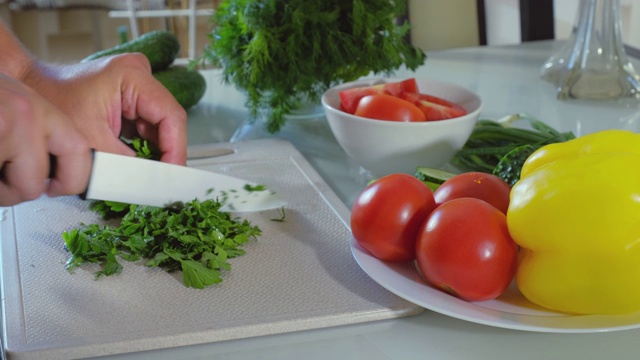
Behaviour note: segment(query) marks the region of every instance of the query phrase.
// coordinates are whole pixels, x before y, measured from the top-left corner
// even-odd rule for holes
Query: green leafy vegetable
[[[521,169],[528,157],[540,147],[539,145],[535,145],[525,144],[514,149],[509,152],[504,156],[503,156],[494,169],[492,173],[499,177],[512,186],[520,179]]]
[[[527,114],[513,114],[497,121],[491,120],[479,120],[464,146],[452,159],[452,163],[467,171],[480,171],[488,173],[492,173],[502,158],[515,149],[525,145],[530,145],[537,148],[548,144],[567,141],[576,137],[572,132],[559,132],[543,122]],[[520,120],[526,120],[531,128],[514,127],[513,123]]]
[[[264,191],[268,189],[265,185],[258,184],[256,185],[246,184],[243,189],[249,192],[255,192]]]
[[[158,148],[148,141],[144,139],[137,137],[132,138],[134,139],[120,139],[124,142],[132,149],[136,152],[136,156],[142,158],[148,159],[159,160],[160,156],[160,152]]]
[[[202,61],[223,67],[223,82],[234,85],[247,94],[247,103],[252,120],[265,116],[267,131],[277,133],[285,122],[285,117],[303,101],[318,102],[322,94],[330,87],[339,83],[351,81],[370,74],[390,74],[403,65],[412,70],[423,64],[426,58],[423,51],[410,45],[404,38],[409,29],[408,21],[398,26],[395,20],[405,13],[406,1],[378,0],[228,0],[222,2],[212,18],[213,31],[210,35],[210,43],[203,53]]]
[[[92,201],[89,205],[90,209],[100,214],[103,219],[111,219],[120,218],[120,224],[115,227],[106,225],[92,224],[63,233],[62,237],[71,255],[66,264],[69,271],[88,263],[97,263],[102,266],[95,276],[108,276],[120,273],[124,269],[117,258],[129,261],[147,259],[146,265],[152,267],[160,267],[168,271],[183,271],[183,285],[200,289],[222,282],[221,271],[231,269],[227,260],[244,254],[243,245],[251,239],[261,235],[261,230],[246,220],[241,221],[231,218],[229,213],[219,211],[224,202],[213,200],[200,201],[194,200],[186,204],[179,203],[163,208],[107,201]],[[158,152],[148,141],[138,138],[125,142],[136,151],[136,156],[151,159],[159,159]]]
[[[106,220],[110,219],[119,218],[123,217],[126,213],[130,204],[111,201],[96,200],[92,200],[89,205],[89,209],[98,213]]]
[[[90,209],[100,214],[105,220],[123,217],[128,210],[129,204],[111,201],[95,200],[91,200],[89,207]],[[160,156],[159,149],[146,140],[139,137],[135,137],[131,139],[121,138],[121,140],[136,152],[136,157],[148,159],[159,160]]]
[[[246,220],[241,221],[233,219],[229,213],[219,211],[222,203],[213,200],[199,201],[195,200],[188,203],[182,208],[161,208],[145,206],[129,205],[128,210],[117,227],[93,224],[66,232],[62,236],[71,254],[65,267],[70,271],[87,263],[99,263],[102,269],[95,274],[99,276],[107,276],[120,273],[124,267],[119,263],[118,257],[130,262],[147,258],[146,265],[152,267],[160,267],[168,271],[182,270],[184,286],[200,289],[222,282],[221,271],[230,269],[229,259],[245,254],[242,248],[251,238],[257,238],[262,232],[257,226],[253,226]]]
[[[284,222],[286,217],[285,207],[282,207],[278,209],[277,209],[280,216],[281,217],[269,219],[272,221],[277,222]]]

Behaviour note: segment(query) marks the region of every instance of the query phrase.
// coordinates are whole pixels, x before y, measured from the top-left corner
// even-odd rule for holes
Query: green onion
[[[562,142],[576,138],[572,132],[560,132],[541,121],[527,114],[517,113],[497,120],[479,119],[469,138],[461,150],[452,158],[452,163],[465,171],[478,171],[492,173],[495,168],[503,157],[513,150],[524,145],[531,145],[538,147],[553,143]],[[525,120],[531,128],[515,127],[514,122]]]

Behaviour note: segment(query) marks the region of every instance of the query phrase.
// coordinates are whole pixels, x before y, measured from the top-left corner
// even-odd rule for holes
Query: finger
[[[9,206],[38,198],[46,189],[46,181],[48,165],[48,157],[45,150],[37,151],[32,149],[29,153],[22,152],[2,163],[2,176],[0,179],[0,206]]]
[[[126,144],[123,141],[116,137],[109,136],[109,137],[98,139],[92,142],[96,150],[127,156],[135,156],[135,151],[133,150]]]
[[[186,160],[187,137],[186,132],[186,112],[177,102],[171,93],[159,82],[144,72],[132,72],[132,75],[123,82],[123,115],[130,119],[142,119],[155,127],[157,132],[157,143],[161,153],[161,160],[172,163],[185,164]],[[143,132],[150,132],[143,128]]]
[[[49,196],[72,195],[83,193],[88,183],[91,164],[91,154],[87,140],[80,132],[69,118],[51,104],[47,103],[41,108],[40,119],[46,119],[43,125],[45,133],[42,142],[46,147],[47,161],[50,161],[51,157],[55,158],[55,169],[49,169],[48,175],[54,174],[49,181],[46,191]]]
[[[136,127],[136,122],[128,119],[122,118],[120,124],[120,128],[121,128],[119,136],[128,139],[132,139],[141,136],[140,131]],[[156,139],[145,138],[148,140],[158,141]]]
[[[48,168],[47,150],[43,138],[43,131],[38,121],[39,115],[35,108],[33,99],[38,97],[20,83],[12,79],[0,75],[0,205],[7,206],[34,199],[41,195],[45,191]]]
[[[90,176],[92,161],[91,151],[85,139],[79,134],[69,130],[64,133],[58,129],[52,133],[49,139],[49,153],[56,157],[54,176],[50,181],[48,186],[47,193],[50,196],[73,195],[82,193],[86,190]]]
[[[136,128],[139,135],[144,138],[156,144],[158,143],[158,130],[156,127],[145,120],[141,119],[137,119],[135,123]]]

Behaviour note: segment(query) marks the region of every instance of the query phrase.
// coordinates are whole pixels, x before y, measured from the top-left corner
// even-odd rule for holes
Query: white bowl
[[[437,96],[462,106],[468,112],[464,116],[439,121],[417,122],[401,122],[370,119],[352,115],[340,110],[339,92],[347,88],[367,86],[388,82],[394,82],[404,80],[395,78],[375,78],[341,84],[326,91],[322,97],[322,104],[331,130],[337,141],[347,154],[357,163],[371,172],[373,176],[378,177],[393,173],[405,173],[414,174],[418,166],[437,168],[449,162],[457,151],[461,149],[469,137],[477,120],[482,107],[482,102],[478,95],[467,89],[454,84],[426,79],[416,79],[420,93]]]

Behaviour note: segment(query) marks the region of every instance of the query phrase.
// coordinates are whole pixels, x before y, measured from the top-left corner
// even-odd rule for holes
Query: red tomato
[[[426,120],[424,113],[418,107],[407,101],[391,95],[381,94],[375,95],[368,95],[362,98],[359,102],[354,115],[373,119],[395,121],[409,122],[422,121]]]
[[[449,201],[436,208],[429,216],[423,227],[416,244],[416,256],[418,268],[426,280],[438,288],[462,299],[470,301],[483,301],[493,299],[501,295],[511,282],[516,271],[518,248],[508,232],[505,215],[484,201],[472,198],[461,198]]]
[[[496,176],[491,174],[479,172],[465,172],[457,175],[447,180],[437,188],[433,195],[438,204],[442,204],[453,199],[465,197],[471,197],[483,200],[492,205],[505,214],[506,214],[509,205],[511,188],[508,183]]]
[[[415,78],[411,78],[405,80],[370,86],[346,89],[340,92],[339,95],[341,102],[342,109],[347,112],[353,115],[359,102],[363,97],[368,95],[385,94],[399,97],[403,92],[418,93],[418,86]]]
[[[424,112],[427,121],[432,121],[448,119],[458,117],[467,114],[467,111],[459,105],[438,97],[431,95],[407,92],[403,92],[400,96],[401,98],[414,104]]]
[[[431,190],[423,183],[412,175],[406,174],[392,174],[381,178],[370,184],[359,194],[351,211],[351,228],[353,236],[357,243],[377,258],[388,261],[410,261],[415,259],[415,247],[417,236],[422,225],[431,211],[436,207]]]

